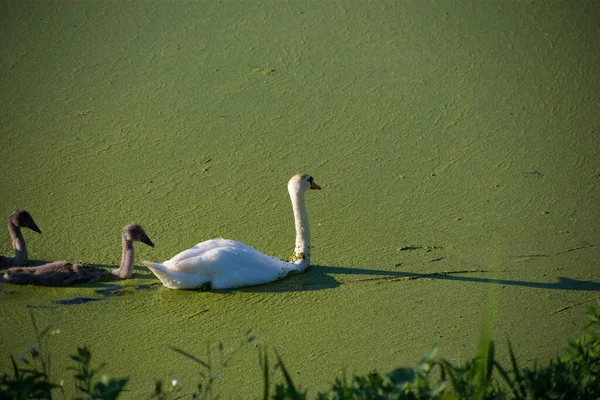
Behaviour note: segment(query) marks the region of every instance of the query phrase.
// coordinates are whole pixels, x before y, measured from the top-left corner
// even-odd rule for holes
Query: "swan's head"
[[[315,183],[312,176],[305,174],[299,174],[292,177],[288,183],[288,191],[291,193],[303,193],[307,190],[311,189],[316,190],[321,190],[320,186]]]
[[[148,245],[154,247],[153,243],[146,234],[143,228],[138,224],[134,223],[130,223],[123,229],[122,233],[125,240],[130,241],[138,241]]]
[[[9,218],[9,222],[10,222],[17,227],[25,227],[30,229],[38,233],[41,233],[41,231],[36,224],[28,211],[24,210],[16,210],[11,214]]]

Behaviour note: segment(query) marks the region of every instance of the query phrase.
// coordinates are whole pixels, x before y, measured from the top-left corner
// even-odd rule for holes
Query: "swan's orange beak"
[[[321,187],[313,182],[312,181],[310,189],[317,190],[321,190]]]

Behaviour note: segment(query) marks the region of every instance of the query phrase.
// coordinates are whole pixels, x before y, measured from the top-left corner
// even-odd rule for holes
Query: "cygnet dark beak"
[[[33,223],[28,227],[32,230],[36,232],[41,234],[42,233],[38,226],[34,223]]]
[[[154,248],[155,246],[153,242],[146,236],[141,239],[141,242],[149,246]]]

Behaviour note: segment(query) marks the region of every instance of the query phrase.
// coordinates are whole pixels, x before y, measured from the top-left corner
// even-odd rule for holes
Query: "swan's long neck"
[[[131,278],[133,273],[134,259],[134,250],[133,241],[127,239],[123,235],[122,244],[122,256],[120,266],[117,270],[111,272],[122,279],[126,279]]]
[[[11,265],[16,266],[20,266],[26,263],[28,259],[28,254],[26,244],[20,228],[11,221],[8,221],[8,228],[12,241],[12,245],[15,252],[15,256],[11,260]]]
[[[310,231],[308,217],[304,197],[304,193],[293,190],[289,190],[295,219],[296,241],[294,253],[291,262],[298,265],[299,269],[303,270],[308,267],[310,260]]]

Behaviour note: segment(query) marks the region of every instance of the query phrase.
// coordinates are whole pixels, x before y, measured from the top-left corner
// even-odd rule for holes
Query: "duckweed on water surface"
[[[431,343],[439,343],[439,357],[463,367],[476,350],[487,299],[496,298],[495,353],[501,366],[511,366],[506,338],[510,338],[520,367],[531,368],[534,359],[547,366],[583,322],[582,308],[598,295],[600,247],[600,134],[600,54],[597,50],[600,15],[596,0],[572,2],[482,1],[407,1],[347,2],[222,1],[218,2],[127,2],[19,0],[0,4],[0,27],[3,49],[0,59],[2,119],[0,126],[0,217],[22,208],[31,212],[43,233],[24,232],[33,265],[56,260],[78,260],[108,269],[117,269],[122,245],[114,233],[133,220],[149,231],[156,248],[138,248],[132,279],[120,281],[114,295],[95,293],[108,287],[106,281],[66,288],[15,287],[0,281],[0,375],[14,373],[8,352],[30,347],[28,308],[35,310],[40,326],[54,326],[62,332],[53,341],[55,377],[71,383],[73,344],[87,345],[94,365],[107,364],[100,374],[129,377],[122,399],[145,398],[158,378],[192,390],[198,370],[181,366],[183,356],[168,349],[170,345],[206,360],[206,344],[233,343],[249,329],[277,350],[296,387],[309,388],[311,393],[328,392],[339,375],[367,377],[370,371],[390,371],[419,359]],[[286,259],[294,246],[294,227],[284,182],[301,170],[316,177],[329,189],[310,199],[311,267],[306,273],[254,288],[217,292],[178,292],[164,289],[140,261],[163,260],[202,241],[222,236],[246,243],[267,254]],[[236,398],[236,390],[260,397],[262,380],[256,365],[258,348],[244,346],[213,383],[213,390],[224,398]],[[7,230],[0,231],[0,255],[13,254]],[[76,304],[53,303],[77,298],[103,299]],[[73,385],[64,385],[66,398],[77,397]],[[406,245],[445,247],[400,251]],[[275,70],[268,76],[253,69]]]

